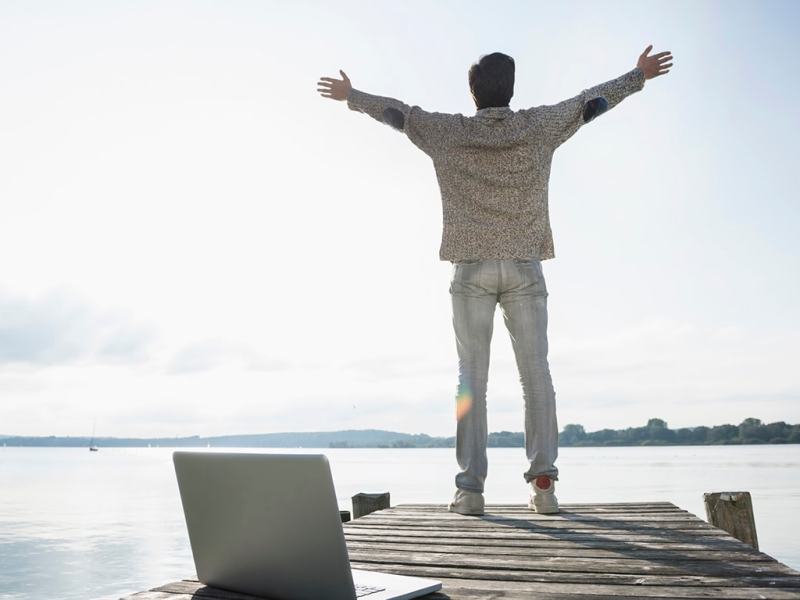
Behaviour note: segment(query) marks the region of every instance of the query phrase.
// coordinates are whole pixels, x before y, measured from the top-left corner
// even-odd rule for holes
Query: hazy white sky
[[[797,190],[799,81],[794,43],[800,8],[795,2],[550,3],[518,2],[113,2],[3,1],[0,5],[0,434],[88,435],[96,418],[98,435],[188,435],[371,427],[452,435],[457,364],[450,320],[449,263],[439,262],[440,202],[432,163],[401,134],[316,93],[316,80],[344,69],[358,89],[402,99],[430,110],[474,114],[467,85],[467,68],[482,54],[502,50],[517,59],[515,108],[554,103],[630,70],[646,44],[675,53],[675,68],[579,132],[555,154],[549,199],[558,257],[544,264],[549,289],[551,361],[561,424],[578,422],[590,429],[638,425],[657,415],[675,426],[740,422],[744,417],[800,422],[800,296],[800,213]],[[522,398],[508,337],[498,311],[489,386],[489,430],[522,430]]]

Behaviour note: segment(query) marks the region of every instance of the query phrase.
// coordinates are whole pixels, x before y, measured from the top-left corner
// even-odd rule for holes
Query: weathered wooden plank
[[[419,526],[406,523],[393,523],[381,520],[346,527],[346,532],[358,533],[374,529],[394,529],[400,534],[416,532],[440,533],[451,536],[476,536],[500,534],[514,534],[524,536],[548,536],[552,539],[559,539],[562,535],[566,537],[577,535],[597,537],[628,535],[633,537],[644,536],[667,540],[680,538],[699,539],[707,537],[734,540],[723,531],[716,528],[695,528],[691,527],[681,528],[633,527],[615,526],[611,527],[571,526],[567,523],[557,526],[521,524],[512,526],[505,525],[494,527],[483,524],[475,524],[462,527],[455,525],[442,525],[430,524]]]
[[[372,549],[368,551],[349,551],[351,561],[388,564],[433,565],[461,568],[493,569],[499,572],[507,570],[522,570],[583,573],[588,577],[597,573],[668,575],[747,576],[763,575],[770,576],[795,575],[793,570],[775,561],[754,563],[745,561],[689,561],[621,559],[602,559],[598,558],[525,556],[501,556],[484,554],[470,555],[435,552],[399,551]],[[800,587],[800,577],[797,582]]]
[[[629,503],[559,503],[560,507],[564,509],[578,509],[580,510],[596,508],[607,509],[619,508],[627,510],[634,510],[652,508],[681,510],[678,506],[670,502],[632,502]],[[446,507],[446,503],[415,503],[411,504],[398,504],[394,507],[401,508],[418,508],[423,509],[434,508],[441,509]],[[518,502],[516,503],[486,503],[486,508],[502,508],[521,509],[525,506]]]
[[[742,548],[740,542],[729,537],[717,536],[704,536],[698,540],[696,536],[688,536],[689,542],[659,539],[655,541],[641,540],[652,536],[631,536],[623,538],[593,536],[584,534],[577,538],[573,536],[554,537],[548,534],[501,532],[460,536],[457,532],[448,531],[396,529],[373,527],[364,527],[357,530],[345,531],[345,538],[357,541],[384,540],[394,542],[411,543],[446,543],[501,546],[506,545],[538,548],[571,547],[590,548],[626,548],[630,546],[645,548],[663,548],[671,550],[694,550],[714,548],[727,548],[749,552],[759,552],[751,547]]]
[[[568,508],[560,506],[560,514],[588,514],[611,515],[618,514],[641,515],[695,515],[686,510],[675,508],[654,508],[641,509],[629,507],[624,509],[620,507],[614,508]],[[447,511],[447,505],[426,507],[413,507],[406,505],[398,505],[383,510],[384,514],[407,513],[417,514],[429,512],[440,514]],[[536,511],[525,506],[486,506],[485,509],[495,514],[524,513],[536,515]]]
[[[455,554],[467,556],[477,555],[492,556],[511,556],[568,557],[590,559],[633,559],[653,561],[688,562],[704,561],[773,562],[772,558],[762,553],[742,551],[717,551],[706,548],[691,550],[651,550],[639,548],[625,548],[613,550],[597,549],[575,546],[571,548],[547,548],[518,545],[511,546],[507,545],[500,546],[487,544],[477,545],[461,544],[454,541],[448,544],[426,542],[402,543],[386,537],[375,540],[358,541],[351,539],[347,539],[347,548],[352,552],[376,550],[386,550],[400,552],[429,552]]]
[[[561,542],[573,543],[596,543],[601,545],[630,542],[644,542],[663,545],[700,543],[704,545],[738,548],[742,543],[730,536],[717,533],[698,535],[676,531],[667,536],[662,534],[635,534],[629,531],[603,531],[602,536],[590,530],[580,532],[561,530],[555,534],[530,530],[526,531],[517,530],[499,531],[475,529],[461,533],[457,530],[452,528],[441,530],[428,527],[419,529],[404,527],[381,527],[360,527],[345,530],[345,537],[362,534],[371,534],[390,535],[399,538],[430,537],[445,538],[456,538],[466,540],[519,540],[538,541],[549,544],[557,544]]]
[[[435,578],[456,578],[497,581],[553,582],[566,583],[597,583],[636,586],[706,586],[729,587],[783,587],[800,590],[800,579],[796,576],[731,576],[727,577],[696,575],[660,575],[599,573],[589,576],[585,573],[551,571],[519,570],[505,570],[425,565],[425,564],[386,563],[361,561],[351,561],[352,568],[379,570],[393,573]]]
[[[419,526],[411,522],[402,522],[385,519],[368,520],[364,518],[344,525],[345,531],[363,531],[371,529],[383,529],[413,532],[418,531],[442,532],[451,534],[462,531],[464,535],[495,533],[520,533],[524,535],[543,533],[566,534],[570,532],[583,534],[622,533],[633,535],[660,535],[668,537],[677,536],[706,536],[722,538],[739,542],[722,530],[711,526],[682,528],[678,527],[668,528],[640,526],[635,524],[628,526],[623,524],[613,523],[608,526],[600,526],[596,524],[578,524],[570,527],[570,521],[535,523],[519,523],[519,527],[514,524],[493,524],[489,522],[475,521],[462,527],[452,522],[446,524],[428,523]],[[549,526],[553,523],[561,523],[555,527]]]
[[[567,533],[603,535],[620,534],[629,534],[654,535],[664,537],[688,535],[720,537],[726,535],[722,530],[708,525],[692,524],[672,526],[666,525],[660,526],[607,524],[607,526],[600,526],[595,523],[583,523],[579,521],[544,521],[540,523],[521,521],[514,523],[494,524],[488,521],[472,520],[440,522],[433,519],[417,523],[410,521],[396,521],[389,519],[362,517],[359,522],[348,523],[346,528],[379,527],[399,528],[417,531],[423,530],[451,532],[455,531],[472,532],[489,532],[501,530],[537,533],[549,532],[560,535]]]
[[[513,510],[485,508],[485,515],[522,518],[543,519],[556,516],[566,518],[580,516],[586,518],[609,518],[651,520],[665,520],[686,518],[693,519],[698,519],[698,517],[686,511],[610,511],[600,510],[590,511],[562,510],[554,515],[544,515],[528,509]],[[439,515],[447,512],[446,506],[438,509],[433,508],[425,510],[409,510],[394,508],[381,510],[380,514],[387,517],[423,518],[432,514]],[[448,513],[454,516],[459,516],[454,513]]]
[[[685,510],[675,507],[647,507],[641,508],[628,506],[624,507],[567,507],[560,504],[560,509],[563,514],[571,512],[585,514],[666,514],[692,514]],[[397,505],[384,510],[388,512],[407,512],[416,513],[433,511],[438,512],[446,510],[447,504],[431,505],[426,507],[407,505]],[[494,505],[486,505],[485,509],[492,512],[501,514],[510,513],[536,513],[526,506]]]
[[[707,522],[693,515],[680,515],[650,518],[630,515],[620,516],[605,514],[562,513],[547,515],[532,512],[511,514],[507,513],[503,514],[488,512],[479,516],[466,516],[444,510],[439,512],[433,511],[415,514],[407,512],[398,514],[387,511],[379,511],[360,518],[360,523],[382,520],[391,520],[396,523],[439,524],[462,524],[466,523],[483,524],[513,525],[517,523],[533,523],[539,525],[545,525],[563,523],[588,523],[604,526],[610,523],[619,523],[625,526],[644,526],[673,527],[681,523],[706,529],[714,527]]]
[[[629,516],[601,515],[597,514],[593,515],[573,513],[562,513],[547,515],[532,512],[515,514],[502,514],[489,512],[479,516],[466,516],[449,512],[432,512],[417,514],[406,513],[402,514],[392,514],[384,511],[380,511],[362,517],[360,522],[364,522],[387,519],[400,523],[410,522],[425,523],[432,521],[439,523],[481,523],[512,524],[520,522],[542,524],[566,522],[579,523],[596,523],[600,525],[608,523],[622,523],[634,526],[651,523],[658,526],[685,523],[695,525],[700,525],[704,528],[713,527],[703,519],[688,515],[678,517],[654,518],[645,518]]]
[[[566,505],[579,507],[584,506],[662,506],[677,507],[673,502],[660,500],[649,500],[647,501],[613,502],[580,502],[566,503]],[[419,506],[421,507],[442,505],[437,502],[432,503],[428,502],[414,502],[412,503],[400,503],[395,506]],[[520,502],[497,502],[493,503],[487,503],[487,505],[498,506],[521,506]]]
[[[707,522],[689,513],[672,512],[668,513],[610,513],[604,512],[588,513],[573,511],[565,511],[552,515],[540,514],[533,511],[487,511],[483,517],[487,519],[521,519],[533,521],[550,521],[556,519],[596,521],[652,522],[674,522],[689,521],[707,524]],[[378,516],[373,513],[372,517],[395,518],[404,520],[438,518],[446,520],[456,520],[463,519],[463,515],[442,511],[403,511],[394,509],[382,510]]]
[[[461,537],[453,535],[439,537],[427,536],[423,531],[417,536],[396,535],[389,531],[384,530],[375,535],[358,533],[346,533],[348,543],[371,542],[416,545],[453,545],[464,548],[477,547],[519,548],[527,551],[538,550],[545,553],[568,551],[579,553],[596,549],[601,551],[622,552],[656,551],[674,554],[684,552],[695,552],[699,554],[721,552],[729,552],[736,555],[765,557],[766,560],[775,560],[767,555],[727,539],[704,538],[705,543],[676,543],[646,542],[631,540],[597,540],[571,541],[549,537],[542,539],[530,539],[532,536],[520,535],[512,537]]]

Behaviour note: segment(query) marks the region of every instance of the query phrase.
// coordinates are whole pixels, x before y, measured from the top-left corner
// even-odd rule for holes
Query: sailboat
[[[92,452],[96,452],[100,449],[95,445],[95,438],[96,420],[93,425],[93,430],[91,439],[89,447],[89,451]]]

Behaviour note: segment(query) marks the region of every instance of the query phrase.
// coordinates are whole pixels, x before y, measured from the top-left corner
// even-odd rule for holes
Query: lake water
[[[105,449],[90,454],[87,449],[45,448],[0,448],[0,599],[74,599],[115,598],[195,574],[172,465],[170,449]],[[562,502],[670,501],[704,518],[702,492],[743,490],[752,492],[760,549],[800,571],[800,445],[758,446],[590,448],[565,448],[560,451],[557,493]],[[302,453],[325,453],[329,456],[341,510],[351,510],[350,497],[357,492],[391,492],[392,504],[414,502],[447,503],[452,493],[455,468],[454,449],[326,449],[288,451]],[[525,466],[523,449],[497,449],[489,449],[490,470],[486,490],[487,502],[526,502],[528,493],[522,477]]]

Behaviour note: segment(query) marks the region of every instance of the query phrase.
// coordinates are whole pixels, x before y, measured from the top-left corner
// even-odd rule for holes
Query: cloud
[[[417,356],[407,355],[379,355],[348,361],[342,367],[353,371],[359,376],[372,381],[384,381],[388,379],[407,379],[411,377],[427,376],[449,378],[455,378],[457,373],[457,360],[454,352],[452,356],[433,356],[421,353]]]
[[[151,325],[137,321],[131,314],[123,311],[99,308],[72,291],[59,289],[36,296],[25,296],[0,290],[0,368],[11,365],[37,367],[68,366],[78,364],[124,364],[152,362],[170,374],[185,374],[209,371],[223,366],[236,365],[247,371],[266,372],[287,369],[289,362],[280,358],[266,358],[246,343],[220,338],[209,338],[183,345],[169,359],[155,354],[156,332]]]
[[[187,345],[177,352],[167,364],[167,373],[172,374],[186,374],[207,371],[226,365],[237,364],[249,371],[275,371],[289,368],[289,363],[282,359],[269,359],[265,358],[247,344],[216,338],[198,341]]]
[[[90,304],[77,295],[65,290],[54,290],[36,297],[17,295],[0,290],[0,367],[12,364],[47,366],[86,361],[95,362],[140,362],[147,359],[149,349],[155,337],[151,326],[136,322],[128,313],[101,309]]]

